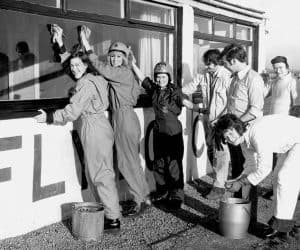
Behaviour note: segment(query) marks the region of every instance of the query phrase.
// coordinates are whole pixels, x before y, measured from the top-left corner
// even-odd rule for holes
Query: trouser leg
[[[142,168],[139,156],[139,152],[140,128],[138,119],[134,111],[130,109],[131,110],[124,110],[124,112],[117,112],[114,118],[115,140],[117,155],[118,167],[121,173],[124,177],[129,187],[129,192],[133,195],[135,203],[139,204],[144,201],[146,197],[149,193],[149,189],[144,172]]]
[[[216,176],[216,178],[213,185],[216,187],[220,188],[224,188],[225,183],[228,177],[229,166],[230,156],[228,147],[225,143],[223,146],[223,151],[220,151],[216,150],[215,152],[215,156],[214,169]]]
[[[232,179],[237,178],[242,173],[243,169],[243,165],[245,161],[240,145],[236,146],[229,144],[228,145],[228,146],[230,154],[231,163],[232,173],[231,175]],[[241,191],[234,194],[235,197],[242,197],[242,195]]]
[[[118,192],[116,187],[115,178],[115,174],[113,168],[113,160],[112,149],[109,154],[101,155],[101,157],[97,159],[93,159],[92,157],[88,155],[86,160],[89,173],[92,182],[96,188],[100,199],[104,206],[105,216],[110,219],[115,219],[120,217],[120,212]]]
[[[297,202],[298,198],[298,194],[300,189],[300,183],[299,179],[300,173],[300,169],[299,165],[300,159],[300,144],[295,144],[293,148],[289,150],[286,156],[282,165],[277,165],[277,169],[276,169],[278,173],[274,180],[275,186],[275,209],[274,214],[275,218],[283,220],[292,220]]]
[[[257,221],[257,213],[258,201],[258,197],[257,186],[254,186],[250,184],[245,186],[242,189],[242,198],[247,200],[251,201],[250,221],[251,226],[255,226],[255,225]]]
[[[167,177],[168,177],[167,181],[168,189],[172,192],[174,196],[178,196],[179,199],[183,200],[183,190],[184,186],[183,169],[182,162],[184,149],[182,132],[177,134],[172,136],[169,136],[169,145],[170,145],[168,150],[169,158],[168,156],[169,160],[167,167],[168,167]]]
[[[154,160],[154,164],[153,173],[156,185],[156,192],[157,192],[162,194],[168,191],[168,189],[166,181],[166,173],[167,156],[167,152],[166,152],[168,145],[168,138],[166,134],[162,133],[160,133],[156,130],[154,130],[153,133],[153,138]]]

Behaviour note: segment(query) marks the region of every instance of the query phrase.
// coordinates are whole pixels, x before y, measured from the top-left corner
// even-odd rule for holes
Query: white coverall
[[[258,119],[251,125],[244,135],[245,140],[243,153],[248,162],[246,169],[244,170],[244,174],[247,174],[247,178],[252,185],[258,185],[272,170],[272,158],[273,153],[281,153],[285,155],[277,165],[274,171],[274,179],[275,209],[274,214],[275,218],[283,220],[292,220],[300,189],[300,183],[299,179],[300,173],[300,168],[299,164],[300,160],[300,119],[292,116],[277,114],[273,115],[268,115]],[[253,157],[256,152],[257,154],[257,158]],[[255,159],[257,159],[257,169],[256,164]]]
[[[100,198],[105,210],[105,216],[109,219],[116,219],[120,217],[120,210],[118,194],[115,181],[115,174],[113,168],[113,146],[114,138],[113,131],[109,122],[104,113],[108,107],[107,82],[100,76],[95,76],[91,74],[86,74],[76,83],[75,94],[71,97],[70,102],[64,109],[56,110],[53,115],[53,124],[64,124],[70,121],[74,121],[80,117],[81,121],[80,133],[80,138],[83,146],[86,164],[91,180],[96,187]]]

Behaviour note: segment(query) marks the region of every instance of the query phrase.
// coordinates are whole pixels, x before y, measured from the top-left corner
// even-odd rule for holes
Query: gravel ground
[[[285,245],[272,245],[267,243],[257,236],[260,230],[270,217],[272,212],[272,202],[261,197],[259,199],[258,229],[254,232],[250,232],[245,239],[235,240],[229,239],[221,236],[218,230],[218,224],[217,220],[219,201],[207,201],[200,195],[199,191],[210,185],[212,179],[207,176],[185,185],[185,202],[181,210],[173,213],[168,213],[161,209],[155,207],[151,207],[142,214],[134,218],[122,218],[122,229],[119,235],[115,236],[114,235],[104,234],[101,242],[85,242],[74,239],[71,233],[71,224],[69,220],[53,224],[21,236],[7,239],[0,241],[0,249],[108,249],[181,249],[207,249],[212,250],[239,249],[284,249],[300,249],[295,238],[290,243]],[[266,180],[259,188],[260,195],[265,189],[270,187],[270,180]],[[299,210],[299,203],[297,211]]]

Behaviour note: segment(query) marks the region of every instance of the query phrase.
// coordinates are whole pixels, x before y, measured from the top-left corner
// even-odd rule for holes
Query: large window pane
[[[155,64],[160,61],[165,61],[172,65],[173,59],[173,48],[174,40],[173,36],[168,33],[128,28],[69,20],[62,19],[4,10],[0,10],[0,22],[7,24],[0,27],[1,36],[0,43],[0,100],[7,100],[48,98],[67,97],[69,90],[74,84],[73,80],[62,70],[62,66],[54,57],[47,24],[56,23],[64,29],[66,48],[71,48],[77,40],[77,26],[84,24],[88,26],[92,31],[90,39],[96,53],[105,60],[108,49],[110,45],[113,41],[121,41],[131,46],[137,59],[139,65],[146,75],[152,76],[152,71]]]
[[[60,8],[60,2],[63,0],[18,0],[16,1],[21,1],[37,4],[50,7],[55,7]]]
[[[217,20],[215,22],[215,35],[226,37],[234,38],[233,37],[233,25],[234,24],[225,22]]]
[[[236,27],[236,38],[238,39],[252,41],[253,39],[253,31],[252,27],[241,25],[237,24]]]
[[[212,34],[212,18],[201,17],[199,16],[195,16],[194,19],[194,31],[197,31],[203,33]]]
[[[82,11],[80,12],[96,13],[96,14],[112,16],[117,17],[124,17],[124,0],[83,0],[85,1],[79,0],[69,0],[67,3],[68,7],[67,8],[71,10]]]
[[[157,23],[169,25],[174,25],[174,8],[166,6],[150,3],[133,0],[131,0],[130,3],[130,18],[144,21]]]

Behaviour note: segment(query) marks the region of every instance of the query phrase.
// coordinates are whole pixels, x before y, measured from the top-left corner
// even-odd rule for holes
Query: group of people
[[[145,76],[137,65],[131,49],[121,42],[112,43],[109,49],[106,62],[102,62],[93,52],[89,42],[91,31],[85,26],[81,26],[78,30],[79,43],[74,46],[70,52],[66,50],[63,40],[63,31],[59,26],[54,24],[51,29],[51,39],[58,49],[63,64],[67,65],[76,83],[75,90],[70,99],[70,103],[63,109],[48,113],[43,110],[34,118],[39,122],[46,122],[50,124],[61,124],[81,118],[80,138],[83,145],[88,173],[92,182],[97,188],[98,194],[105,208],[105,230],[119,230],[121,214],[113,164],[113,145],[115,145],[118,169],[126,180],[135,203],[121,212],[124,217],[138,214],[151,204],[163,202],[170,209],[179,209],[184,199],[184,186],[182,160],[183,156],[183,142],[182,125],[178,118],[183,106],[193,110],[208,111],[203,114],[209,158],[217,175],[212,188],[206,195],[206,199],[218,199],[223,197],[225,188],[239,196],[253,201],[252,221],[255,225],[257,195],[255,186],[263,180],[272,170],[273,153],[278,153],[273,183],[276,207],[266,237],[286,237],[294,228],[293,216],[300,187],[297,176],[300,171],[296,164],[300,151],[300,119],[288,115],[293,105],[298,105],[297,81],[292,77],[286,57],[278,56],[271,61],[278,78],[271,84],[265,84],[261,76],[247,64],[247,53],[243,46],[230,44],[221,51],[214,49],[206,51],[203,56],[203,61],[206,67],[205,73],[194,78],[194,80],[180,88],[172,83],[172,71],[168,64],[161,62],[154,67],[154,79]],[[150,194],[149,188],[139,160],[140,124],[133,108],[141,91],[141,85],[151,98],[155,116],[153,135],[154,161],[152,167],[156,185],[156,191]],[[201,107],[190,100],[189,96],[200,88],[203,99]],[[270,115],[263,117],[264,100],[267,95],[271,95]],[[232,170],[231,176],[233,180],[227,182],[230,162]],[[109,118],[104,114],[108,108],[110,112]]]
[[[79,27],[78,32],[79,43],[74,45],[71,51],[67,51],[64,45],[62,28],[53,23],[50,30],[53,46],[59,52],[61,63],[69,69],[70,74],[77,83],[70,99],[70,103],[63,109],[52,112],[41,111],[35,118],[39,123],[62,124],[81,118],[80,137],[83,146],[85,160],[88,171],[89,178],[95,186],[100,199],[104,206],[105,216],[104,230],[109,231],[115,231],[120,229],[120,216],[132,216],[141,213],[152,203],[163,202],[168,209],[179,209],[183,201],[183,171],[182,167],[183,145],[182,126],[178,119],[182,106],[182,93],[172,83],[172,73],[168,65],[162,62],[157,64],[154,69],[154,81],[144,75],[136,65],[131,49],[121,42],[112,43],[109,48],[106,62],[100,61],[98,56],[94,54],[89,42],[91,31],[85,26]],[[141,88],[137,80],[138,78],[147,92],[151,96],[156,118],[156,122],[153,134],[155,160],[153,166],[154,177],[156,181],[157,191],[151,194],[139,159],[139,147],[141,132],[139,120],[133,108],[136,104]],[[116,184],[113,162],[113,146],[116,150],[116,159],[118,169],[128,184],[129,190],[134,200],[133,205],[125,208],[121,212]],[[105,110],[109,110],[109,117],[105,115]]]
[[[204,54],[203,59],[206,66],[206,74],[196,77],[194,81],[182,87],[183,93],[192,94],[200,85],[203,93],[203,104],[209,111],[209,115],[203,115],[206,129],[208,150],[216,175],[213,187],[205,197],[212,200],[222,198],[226,189],[234,193],[238,197],[251,200],[252,204],[250,227],[255,227],[257,218],[257,193],[256,186],[269,175],[274,165],[273,182],[275,209],[274,215],[270,220],[263,236],[269,239],[286,240],[297,231],[293,217],[297,202],[300,186],[297,176],[300,172],[297,162],[299,157],[300,139],[300,119],[295,117],[299,108],[300,93],[297,81],[290,71],[286,56],[277,56],[271,60],[276,77],[271,83],[264,83],[262,77],[247,64],[247,54],[245,49],[239,45],[231,44],[224,48],[222,52],[218,50],[209,50]],[[271,100],[268,115],[263,116],[264,101],[270,94]],[[229,162],[231,162],[232,174],[232,180],[228,181]]]

